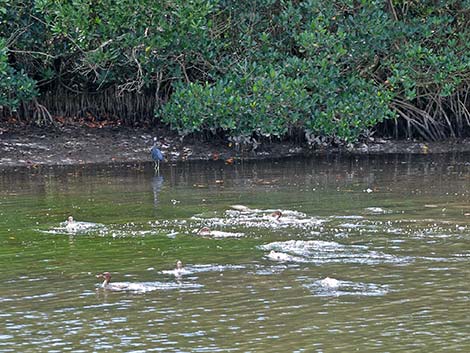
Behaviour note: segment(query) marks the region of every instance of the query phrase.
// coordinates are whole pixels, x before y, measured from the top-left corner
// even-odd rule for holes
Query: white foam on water
[[[274,251],[273,259],[283,256],[291,262],[302,262],[322,264],[325,263],[353,263],[368,264],[391,263],[396,263],[409,262],[410,258],[398,257],[380,252],[369,250],[367,246],[357,245],[343,245],[333,241],[303,240],[290,240],[288,241],[274,242],[259,246],[260,249],[268,251]],[[280,253],[285,255],[276,255]]]
[[[171,275],[177,277],[181,277],[183,276],[192,274],[193,272],[190,271],[185,268],[180,268],[182,269],[164,270],[162,270],[161,273],[164,274]]]
[[[295,264],[289,263],[279,263],[279,264],[267,266],[257,266],[257,267],[252,273],[256,275],[260,275],[264,276],[278,274],[289,268],[296,267],[300,266]]]
[[[190,289],[198,289],[203,287],[203,285],[194,283],[174,282],[111,282],[108,287],[102,288],[100,284],[96,286],[104,290],[108,290],[116,292],[122,292],[145,293],[158,290]]]
[[[333,215],[328,218],[333,219],[346,219],[357,220],[364,219],[364,217],[359,215]]]
[[[67,222],[63,222],[59,227],[54,227],[48,230],[37,230],[40,232],[50,234],[66,234],[71,235],[88,234],[92,232],[106,232],[107,228],[102,224],[90,222],[76,221],[68,225]]]
[[[338,288],[341,282],[334,278],[327,277],[323,279],[318,281],[318,282],[322,287],[329,288]]]
[[[191,218],[196,221],[197,221],[206,226],[233,227],[258,228],[269,228],[273,229],[280,228],[298,228],[306,230],[310,228],[317,228],[326,221],[323,219],[308,216],[304,213],[292,210],[272,209],[251,209],[243,211],[235,210],[231,209],[224,212],[224,217],[212,217],[204,218],[203,215],[196,215]],[[280,211],[282,215],[279,219],[271,214],[276,211]]]
[[[178,277],[194,275],[199,273],[212,272],[221,272],[233,270],[239,270],[246,269],[246,266],[242,265],[233,265],[227,264],[229,265],[207,264],[198,264],[194,265],[187,265],[182,269],[163,270],[158,273]],[[152,267],[146,270],[154,270],[154,268]]]
[[[283,262],[307,262],[304,258],[293,256],[286,253],[280,252],[274,251],[276,250],[271,250],[266,256],[269,260]]]
[[[229,264],[225,265],[211,264],[197,264],[195,265],[185,265],[185,266],[184,270],[188,272],[188,276],[190,274],[195,274],[209,272],[222,272],[234,270],[241,270],[246,269],[246,266],[242,265],[231,265]]]
[[[335,297],[342,296],[382,296],[388,293],[390,290],[387,285],[383,285],[371,283],[355,282],[326,277],[326,278],[314,281],[313,283],[304,284],[304,287],[310,290],[315,296],[331,296]]]
[[[384,209],[380,207],[368,207],[363,210],[368,214],[384,214],[391,213],[392,211],[385,209]]]

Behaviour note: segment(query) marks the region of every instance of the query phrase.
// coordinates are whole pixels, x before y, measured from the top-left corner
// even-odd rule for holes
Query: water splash
[[[205,286],[200,284],[187,282],[182,282],[176,281],[178,282],[113,282],[106,288],[102,288],[101,285],[97,285],[98,289],[106,290],[110,290],[114,292],[122,292],[145,293],[153,291],[162,290],[189,289],[199,289]]]
[[[326,278],[314,281],[313,283],[304,284],[303,286],[311,291],[314,295],[327,297],[330,296],[336,297],[341,296],[382,296],[388,293],[390,290],[388,286],[371,283],[355,282],[326,277]]]
[[[351,263],[368,264],[391,263],[401,263],[410,261],[409,258],[395,256],[373,250],[369,250],[367,246],[357,245],[343,245],[333,241],[303,240],[290,240],[288,241],[274,242],[259,246],[260,249],[274,252],[271,258],[275,260],[278,255],[280,259],[284,258],[284,261],[314,263],[318,264],[329,263]]]

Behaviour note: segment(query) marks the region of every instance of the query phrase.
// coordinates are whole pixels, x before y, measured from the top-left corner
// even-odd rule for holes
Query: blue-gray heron
[[[158,138],[154,137],[154,144],[152,148],[151,149],[151,155],[153,160],[155,164],[155,168],[154,166],[156,172],[159,173],[159,166],[160,162],[164,160],[164,157],[161,151],[157,146],[157,139]]]

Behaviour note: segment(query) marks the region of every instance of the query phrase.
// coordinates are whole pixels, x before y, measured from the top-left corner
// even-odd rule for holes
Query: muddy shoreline
[[[358,143],[353,146],[314,148],[300,146],[285,142],[262,143],[256,150],[235,148],[222,141],[204,141],[188,138],[182,140],[175,134],[164,129],[151,129],[116,127],[93,128],[72,126],[64,126],[46,129],[14,126],[0,129],[0,168],[24,166],[41,166],[144,162],[151,162],[149,151],[152,145],[153,136],[157,136],[166,161],[173,162],[192,160],[223,160],[230,164],[242,159],[254,160],[335,153],[360,154],[414,154],[470,152],[470,139],[450,140],[443,142],[427,142],[378,139]]]

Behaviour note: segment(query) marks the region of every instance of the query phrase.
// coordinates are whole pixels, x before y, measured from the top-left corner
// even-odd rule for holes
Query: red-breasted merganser
[[[202,227],[202,228],[198,230],[197,234],[203,236],[207,236],[211,235],[211,231],[209,227]]]
[[[180,270],[184,269],[182,261],[178,260],[177,259],[176,266],[176,270]]]
[[[272,260],[284,262],[287,261],[291,261],[293,257],[290,255],[285,253],[279,252],[274,251],[276,250],[271,250],[267,257]]]
[[[186,270],[183,266],[183,265],[182,261],[178,260],[177,259],[176,265],[176,269],[175,267],[174,272],[175,276],[179,277],[186,274],[190,273],[190,272]]]
[[[173,275],[176,277],[180,277],[187,274],[190,274],[191,272],[187,270],[183,267],[183,265],[182,261],[178,260],[176,262],[176,266],[174,270],[165,270],[161,271],[162,273],[167,274]]]
[[[67,232],[76,232],[78,229],[77,223],[75,221],[72,216],[69,216],[67,219],[66,223],[65,228]]]
[[[275,211],[271,213],[271,217],[272,217],[277,221],[281,218],[282,214],[282,212],[278,210]]]
[[[111,274],[108,272],[104,272],[95,276],[98,278],[103,278],[104,280],[100,288],[116,291],[130,290],[134,290],[136,289],[130,288],[131,283],[116,282],[118,283],[110,283],[111,279]]]

